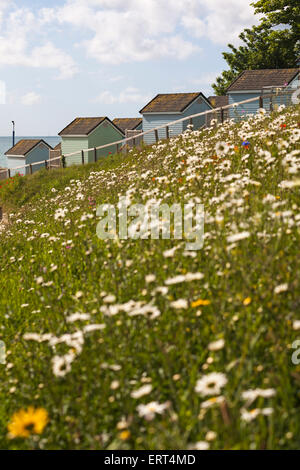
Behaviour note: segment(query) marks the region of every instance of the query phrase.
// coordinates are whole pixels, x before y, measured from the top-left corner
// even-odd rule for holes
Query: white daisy
[[[181,309],[186,309],[188,308],[188,304],[187,300],[183,299],[179,299],[177,300],[170,303],[170,304],[172,308],[180,310]]]
[[[131,395],[132,398],[138,399],[142,397],[151,393],[152,389],[153,389],[152,385],[148,384],[149,385],[145,385],[140,388],[139,389],[132,392]]]
[[[221,393],[221,389],[227,384],[227,380],[226,376],[222,373],[213,372],[205,376],[198,380],[195,387],[195,391],[200,394],[204,396],[209,395],[217,395]]]
[[[215,148],[217,155],[225,155],[229,152],[230,148],[229,145],[226,144],[226,142],[218,142]]]
[[[169,407],[168,403],[161,404],[156,401],[154,401],[144,405],[140,404],[137,408],[139,416],[144,418],[148,421],[154,420],[155,414],[163,414],[164,411]]]
[[[221,340],[218,340],[209,344],[208,347],[209,350],[212,351],[217,351],[223,349],[225,345],[225,343],[224,339],[219,339]]]

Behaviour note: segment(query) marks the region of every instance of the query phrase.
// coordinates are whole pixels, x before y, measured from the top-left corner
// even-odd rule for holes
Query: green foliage
[[[255,13],[265,15],[263,21],[267,21],[273,26],[286,25],[290,26],[294,34],[300,39],[300,5],[298,0],[260,0],[253,3],[255,9]]]
[[[300,366],[292,363],[293,344],[298,338],[300,268],[299,263],[299,106],[270,116],[258,116],[237,125],[230,122],[204,131],[190,132],[128,156],[114,157],[94,165],[40,173],[15,180],[15,190],[0,192],[6,206],[11,208],[10,221],[0,232],[0,337],[7,349],[6,364],[0,364],[0,449],[188,449],[203,441],[213,449],[299,449]],[[185,240],[99,240],[96,235],[96,208],[98,204],[116,204],[126,193],[133,203],[145,203],[154,199],[168,204],[200,201],[206,208],[205,242],[202,250],[187,253]],[[29,406],[46,409],[50,421],[40,435],[14,439],[7,435],[7,426],[14,413]],[[195,391],[196,382],[212,372],[224,374],[228,382],[212,396]],[[141,311],[136,315],[131,305],[126,311],[110,310],[131,301],[160,310],[156,319]],[[154,401],[166,406],[150,420],[141,417],[138,407]],[[59,369],[58,360],[66,355],[72,359],[69,370]],[[242,393],[257,390],[260,395],[249,404]],[[146,384],[151,387],[139,397],[132,394]],[[204,274],[202,279],[190,280],[188,273]],[[233,243],[230,236],[243,233],[245,237]],[[172,303],[183,299],[186,304],[179,308]],[[55,217],[58,209],[65,212],[61,219]],[[246,137],[249,142],[248,149],[241,144]],[[103,329],[93,330],[92,325],[103,325]],[[270,395],[263,398],[261,390]]]
[[[224,71],[216,80],[216,84],[212,85],[217,95],[225,95],[227,89],[234,79],[244,70],[259,69],[286,68],[291,68],[295,67],[300,51],[299,37],[300,37],[299,1],[278,1],[273,2],[267,1],[261,1],[255,4],[256,8],[256,13],[263,13],[265,14],[259,26],[254,26],[250,29],[246,29],[241,33],[239,37],[242,41],[242,45],[237,48],[230,44],[228,46],[231,52],[224,52],[223,56],[229,66],[229,70]],[[282,29],[274,29],[274,27],[282,24],[289,27]]]

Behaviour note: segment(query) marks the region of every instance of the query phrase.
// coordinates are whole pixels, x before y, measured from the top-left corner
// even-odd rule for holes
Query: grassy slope
[[[296,170],[299,166],[299,154],[291,153],[299,147],[296,134],[300,120],[299,107],[272,117],[253,120],[242,125],[227,124],[215,130],[185,135],[128,157],[122,162],[116,159],[94,166],[37,174],[0,187],[0,200],[13,214],[10,225],[0,237],[0,293],[1,339],[7,344],[7,364],[0,366],[0,448],[126,449],[185,448],[205,439],[208,430],[218,434],[210,444],[211,449],[299,448],[300,366],[291,364],[292,344],[300,334],[292,328],[299,312],[299,188],[282,189],[279,183],[297,179]],[[99,241],[96,236],[95,205],[107,202],[115,204],[126,191],[130,191],[133,202],[145,202],[154,197],[169,203],[190,201],[199,198],[206,208],[205,244],[203,249],[189,256],[185,252],[185,242],[177,240]],[[53,370],[53,357],[64,355],[71,348],[63,343],[51,347],[47,342],[26,341],[22,335],[33,332],[59,337],[66,333],[82,332],[87,324],[105,324],[105,330],[83,333],[84,344],[65,377],[57,377]],[[5,429],[13,412],[31,406],[46,408],[51,420],[39,438],[9,440]],[[200,407],[209,397],[194,392],[197,380],[212,372],[222,372],[229,381],[221,391],[225,401],[206,410]],[[156,306],[162,314],[154,320],[144,315],[132,317],[128,311],[111,316],[103,313],[106,294],[115,295],[117,305],[133,300]],[[149,422],[138,415],[137,405],[151,402],[168,403],[168,409]],[[166,279],[191,272],[204,274],[203,280],[179,283],[168,287],[168,292],[159,293],[154,289],[165,285]],[[254,388],[273,389],[277,392],[273,398],[259,398],[250,405],[245,404],[241,393]],[[273,408],[271,416],[261,415],[249,422],[242,420],[241,410]],[[132,392],[148,382],[154,387],[151,393],[138,399],[130,396]],[[221,140],[231,145],[227,156],[216,156],[215,146]],[[232,245],[226,238],[232,234],[249,231],[251,236]],[[74,313],[88,313],[90,320],[67,323],[67,317]],[[208,344],[224,337],[225,347],[217,351],[209,351]],[[124,419],[130,438],[122,441],[118,423]],[[64,221],[54,220],[57,207],[68,208]],[[175,309],[171,302],[180,299],[188,300],[187,308]],[[191,303],[199,299],[211,301],[209,305],[193,308]],[[178,246],[173,257],[165,258],[164,251]],[[287,283],[287,290],[276,295],[274,288]],[[151,273],[157,277],[150,285],[144,278]],[[246,137],[251,143],[247,150],[240,144]]]

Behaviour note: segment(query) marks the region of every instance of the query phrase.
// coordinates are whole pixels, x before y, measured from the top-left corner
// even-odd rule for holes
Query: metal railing
[[[164,139],[159,138],[158,131],[164,129],[165,129],[165,139],[170,139],[170,128],[174,125],[188,121],[190,125],[193,125],[193,119],[204,116],[206,119],[206,123],[209,122],[208,117],[210,114],[214,114],[219,117],[221,122],[224,122],[226,111],[232,108],[236,108],[241,105],[254,102],[259,100],[259,107],[263,109],[264,99],[275,96],[273,92],[267,94],[267,96],[263,93],[259,96],[242,101],[227,105],[222,107],[216,108],[182,118],[146,131],[137,134],[133,136],[129,137],[97,147],[85,149],[67,154],[54,158],[50,158],[50,151],[49,154],[49,160],[45,160],[8,169],[0,172],[0,181],[1,179],[1,173],[6,172],[9,179],[12,171],[23,170],[26,172],[26,168],[29,168],[29,173],[33,174],[33,167],[39,165],[47,169],[51,169],[51,164],[57,160],[61,160],[63,169],[66,165],[66,159],[71,156],[80,155],[81,157],[81,164],[85,165],[85,153],[94,152],[94,162],[97,162],[97,150],[107,149],[113,146],[116,146],[116,153],[120,152],[122,147],[130,142],[134,145],[134,141],[140,141],[145,136],[154,133],[155,142],[157,143]]]

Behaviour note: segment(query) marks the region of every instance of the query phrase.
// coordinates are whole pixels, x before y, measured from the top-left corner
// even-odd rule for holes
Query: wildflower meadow
[[[94,164],[40,172],[1,183],[0,200],[7,218],[0,226],[0,339],[2,347],[0,370],[0,448],[5,449],[148,449],[197,449],[201,450],[298,449],[300,442],[300,299],[299,278],[300,214],[299,210],[300,164],[300,108],[296,105],[289,108],[279,107],[270,117],[263,110],[239,123],[229,121],[196,131],[191,127],[182,135],[141,150],[133,149],[126,155],[113,155]],[[205,213],[204,242],[200,250],[186,250],[186,239],[119,238],[117,233],[106,239],[97,238],[97,206],[105,204],[117,207],[120,196],[129,204],[203,204]]]

